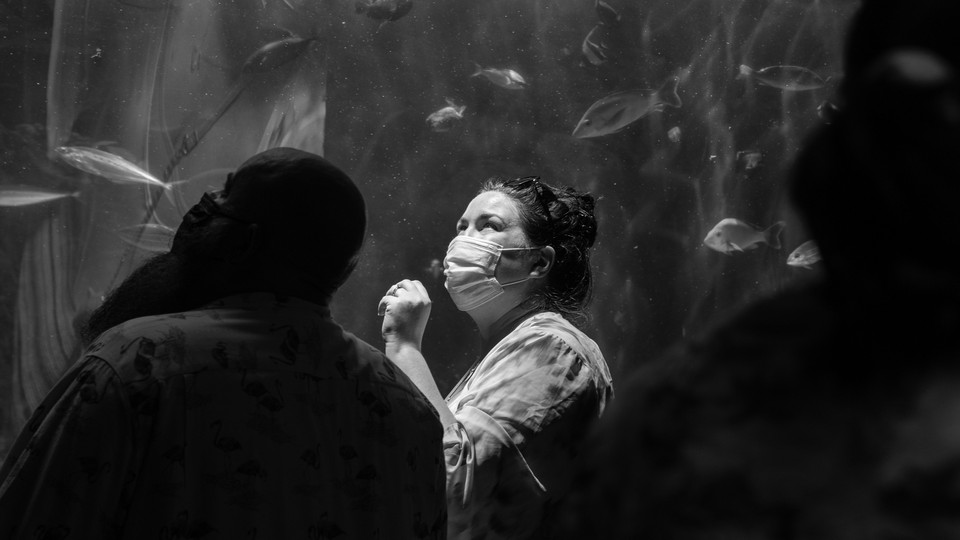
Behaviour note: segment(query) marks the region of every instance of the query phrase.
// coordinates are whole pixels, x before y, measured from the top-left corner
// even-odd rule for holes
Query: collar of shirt
[[[295,297],[266,292],[254,292],[252,293],[244,293],[223,297],[198,308],[198,310],[211,309],[237,309],[253,311],[268,309],[279,310],[303,310],[311,312],[315,315],[329,320],[331,316],[329,306],[319,304]]]

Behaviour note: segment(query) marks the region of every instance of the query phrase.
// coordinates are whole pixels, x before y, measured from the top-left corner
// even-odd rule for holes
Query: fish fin
[[[660,99],[660,103],[663,104],[678,108],[682,106],[682,101],[677,93],[677,89],[679,81],[679,77],[672,77],[670,80],[666,81],[662,87],[656,92]]]
[[[749,77],[754,74],[754,70],[748,66],[741,64],[739,67],[739,71],[736,77],[738,79],[744,79]]]
[[[742,252],[746,251],[738,245],[732,242],[727,242],[728,246],[730,247],[730,251]]]
[[[778,221],[763,231],[764,238],[767,244],[774,249],[781,249],[780,235],[786,224],[782,221]]]
[[[378,26],[376,30],[375,29],[375,33],[377,33],[390,21],[388,20],[383,20]]]

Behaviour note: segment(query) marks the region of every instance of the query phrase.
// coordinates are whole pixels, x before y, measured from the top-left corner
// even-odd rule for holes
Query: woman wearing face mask
[[[444,446],[447,469],[448,538],[548,538],[557,503],[566,492],[580,441],[612,395],[611,376],[598,346],[572,323],[580,321],[592,287],[588,253],[597,233],[593,197],[568,188],[553,189],[534,177],[506,180],[494,178],[487,181],[457,223],[457,236],[450,242],[444,262],[447,289],[458,308],[468,314],[479,327],[483,354],[444,401],[421,352],[421,342],[430,310],[430,298],[420,282],[406,279],[389,288],[379,305],[387,356],[403,369],[435,406],[445,427]]]

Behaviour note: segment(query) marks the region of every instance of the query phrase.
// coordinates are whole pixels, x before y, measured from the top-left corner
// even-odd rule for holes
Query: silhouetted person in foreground
[[[320,156],[283,147],[257,154],[229,176],[222,191],[206,194],[183,218],[170,252],[149,260],[117,288],[89,321],[84,334],[93,342],[35,412],[0,471],[0,539],[49,537],[90,538],[443,538],[446,524],[442,432],[435,410],[408,378],[380,352],[344,330],[331,318],[328,302],[353,269],[363,241],[366,221],[363,197],[349,177]]]
[[[788,291],[750,306],[654,364],[644,367],[619,389],[619,398],[588,445],[592,450],[567,513],[567,538],[648,539],[921,539],[960,538],[960,286],[960,267],[955,262],[960,244],[960,73],[959,2],[930,1],[867,1],[853,24],[845,57],[846,74],[838,117],[817,131],[799,156],[793,179],[793,198],[823,254],[823,282]]]

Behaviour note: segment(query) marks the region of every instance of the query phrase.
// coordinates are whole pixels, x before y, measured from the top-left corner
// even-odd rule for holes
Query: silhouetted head
[[[494,191],[505,194],[517,203],[521,227],[532,246],[550,246],[556,251],[552,267],[547,275],[545,284],[534,291],[532,300],[543,309],[559,313],[575,322],[582,322],[584,309],[589,301],[592,290],[592,276],[589,253],[597,234],[597,222],[594,213],[595,201],[592,195],[580,192],[570,187],[553,187],[535,177],[506,179],[499,176],[486,180],[479,193]]]
[[[133,318],[192,310],[220,297],[251,292],[265,292],[297,297],[320,304],[326,303],[355,267],[365,232],[366,218],[364,200],[357,187],[347,175],[320,156],[291,148],[275,148],[255,155],[228,177],[222,190],[205,194],[184,216],[170,251],[146,261],[116,288],[80,328],[82,339],[88,343],[105,330]]]
[[[240,272],[240,282],[254,281],[245,287],[260,285],[265,290],[296,285],[304,289],[302,296],[315,300],[332,294],[346,279],[354,267],[364,238],[366,221],[364,200],[358,188],[345,173],[320,156],[291,148],[273,148],[249,159],[230,175],[221,191],[207,195],[185,215],[172,249],[174,253],[226,262],[229,270]]]
[[[933,0],[867,1],[853,22],[846,51],[840,111],[829,125],[819,127],[799,154],[794,172],[793,198],[822,251],[826,271],[845,285],[869,280],[900,281],[907,274],[957,275],[953,261],[960,246],[960,213],[955,211],[960,194],[960,160],[956,159],[960,143],[960,47],[955,36],[960,2]]]

